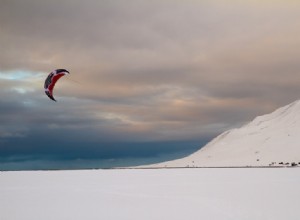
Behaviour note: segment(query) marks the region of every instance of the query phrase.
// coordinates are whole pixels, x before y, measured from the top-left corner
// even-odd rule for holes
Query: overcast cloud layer
[[[296,1],[224,1],[218,0],[210,1],[190,0],[184,1],[168,0],[162,1],[124,0],[50,1],[28,0],[0,0],[0,156],[3,161],[13,161],[21,156],[40,158],[111,158],[149,156],[199,147],[216,135],[227,129],[241,125],[257,116],[271,111],[278,107],[299,99],[300,90],[299,63],[300,51],[300,4]],[[65,68],[72,74],[63,78],[58,82],[54,95],[59,102],[54,103],[44,95],[43,84],[48,73],[57,68]]]

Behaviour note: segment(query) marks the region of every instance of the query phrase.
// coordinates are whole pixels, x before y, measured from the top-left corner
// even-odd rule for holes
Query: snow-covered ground
[[[299,199],[300,195],[299,185],[300,181],[300,168],[202,168],[198,169],[131,169],[71,171],[46,171],[0,172],[0,220],[7,220],[80,220],[84,219],[95,220],[103,219],[108,220],[116,219],[143,220],[169,219],[174,220],[190,219],[229,220],[281,220],[285,219],[292,220],[300,219]]]
[[[224,132],[198,151],[187,157],[172,161],[152,165],[149,167],[204,167],[249,166],[291,166],[291,164],[300,166],[300,99],[286,106],[282,107],[271,113],[256,118],[251,122],[242,127]]]

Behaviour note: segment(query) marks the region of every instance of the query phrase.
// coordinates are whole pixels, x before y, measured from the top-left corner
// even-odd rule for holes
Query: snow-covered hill
[[[231,130],[224,132],[198,151],[187,157],[176,160],[153,165],[155,167],[207,167],[240,166],[261,166],[300,165],[300,100],[280,108],[270,114],[259,116],[249,123],[240,128]]]

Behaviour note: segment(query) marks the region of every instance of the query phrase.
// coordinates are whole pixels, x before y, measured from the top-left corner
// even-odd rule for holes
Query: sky
[[[79,166],[112,166],[123,163],[147,163],[190,153],[198,149],[223,131],[243,125],[257,116],[268,113],[299,98],[300,90],[300,61],[300,2],[291,0],[227,0],[163,0],[113,0],[54,0],[50,1],[30,0],[0,0],[0,169],[45,168]],[[67,69],[71,74],[60,79],[55,88],[54,96],[59,102],[54,102],[45,95],[43,86],[48,73],[57,68]]]

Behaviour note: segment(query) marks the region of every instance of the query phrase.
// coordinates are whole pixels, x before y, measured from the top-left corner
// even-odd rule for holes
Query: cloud
[[[225,3],[221,1],[129,1],[55,1],[44,2],[33,0],[2,1],[0,9],[0,91],[2,97],[0,103],[0,140],[1,149],[11,147],[11,153],[20,151],[20,139],[29,146],[28,149],[39,152],[38,146],[46,146],[45,152],[51,151],[50,146],[58,143],[56,151],[87,145],[86,150],[105,149],[104,144],[111,146],[115,144],[136,142],[197,141],[201,143],[226,129],[240,125],[258,115],[269,112],[280,106],[298,99],[299,89],[299,49],[300,40],[298,28],[300,17],[298,3],[294,1],[229,1]],[[59,102],[51,103],[44,94],[43,87],[44,80],[48,73],[57,68],[66,68],[71,72],[70,76],[61,78],[54,92]]]

